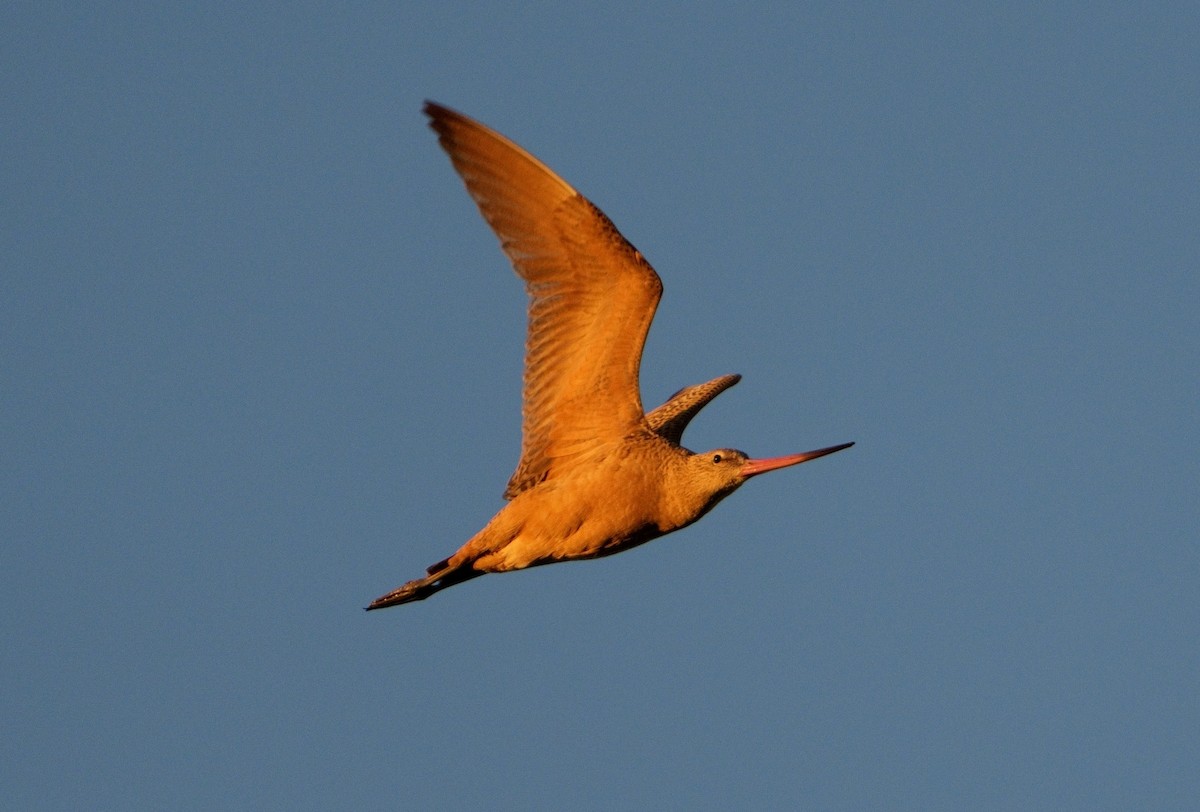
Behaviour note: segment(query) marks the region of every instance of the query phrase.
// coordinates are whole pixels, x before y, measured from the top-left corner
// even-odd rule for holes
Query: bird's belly
[[[615,554],[651,540],[662,534],[656,526],[651,525],[611,532],[587,532],[581,528],[578,532],[562,537],[548,536],[532,532],[521,533],[501,549],[480,558],[475,566],[486,571],[502,571],[520,569],[565,561],[591,559]]]
[[[519,504],[520,496],[506,509],[523,514],[509,541],[477,559],[475,568],[493,572],[525,568],[563,561],[587,559],[611,555],[649,541],[663,534],[653,515],[636,502],[604,497],[610,495],[595,493],[589,498],[557,501],[552,499],[528,500],[528,504]]]

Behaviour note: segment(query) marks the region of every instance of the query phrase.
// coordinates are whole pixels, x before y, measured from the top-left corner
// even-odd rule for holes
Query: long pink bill
[[[828,455],[853,446],[853,442],[842,444],[808,452],[772,458],[746,460],[742,467],[741,472],[742,476],[747,478],[770,471],[795,465]]]

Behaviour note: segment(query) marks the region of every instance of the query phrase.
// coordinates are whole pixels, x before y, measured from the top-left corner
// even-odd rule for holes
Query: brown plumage
[[[693,523],[751,476],[816,458],[849,447],[850,443],[774,459],[754,460],[731,448],[696,455],[679,445],[685,428],[697,411],[741,378],[731,374],[682,390],[647,415],[641,405],[638,374],[644,342],[663,288],[656,272],[600,210],[524,149],[478,122],[429,101],[424,109],[440,142],[525,285],[530,298],[523,395],[523,440],[520,460],[504,494],[509,503],[454,554],[428,568],[427,574],[371,602],[370,610],[423,599],[440,590],[484,574],[614,554]]]

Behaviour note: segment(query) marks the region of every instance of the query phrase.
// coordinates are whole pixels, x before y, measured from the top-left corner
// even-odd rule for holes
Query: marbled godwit
[[[440,590],[484,574],[615,554],[693,523],[752,476],[811,460],[850,447],[850,443],[777,458],[751,459],[740,451],[725,448],[695,455],[679,444],[690,419],[715,396],[741,379],[733,374],[682,390],[649,414],[642,413],[638,374],[643,345],[663,288],[656,272],[601,211],[526,150],[478,122],[429,101],[424,109],[440,142],[527,289],[530,299],[524,380],[522,458],[503,495],[511,501],[453,555],[429,567],[426,574],[371,602],[369,610],[420,600]]]

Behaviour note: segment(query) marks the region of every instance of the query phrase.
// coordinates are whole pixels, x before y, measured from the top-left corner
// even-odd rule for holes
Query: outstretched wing
[[[569,468],[573,460],[596,446],[618,441],[645,425],[637,378],[644,342],[663,288],[654,270],[599,209],[523,148],[478,122],[430,101],[424,107],[440,142],[525,285],[530,298],[524,379],[522,456],[505,493],[506,499]]]
[[[694,416],[715,397],[740,381],[741,375],[731,374],[716,378],[705,383],[684,388],[674,394],[663,404],[646,414],[646,422],[653,431],[674,444],[679,445],[684,431]]]

